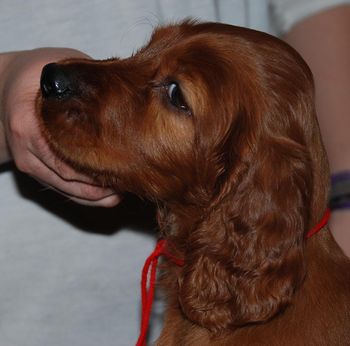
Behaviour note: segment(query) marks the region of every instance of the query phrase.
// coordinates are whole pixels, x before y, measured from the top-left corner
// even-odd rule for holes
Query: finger
[[[57,175],[64,181],[79,182],[83,182],[92,185],[100,186],[94,179],[84,174],[78,172],[70,166],[60,159],[53,153],[44,139],[41,138],[36,141],[35,148],[32,143],[29,147],[29,151],[37,160],[41,161],[42,164],[47,167]]]
[[[52,170],[35,157],[33,157],[30,167],[28,170],[28,174],[32,176],[46,186],[53,187],[60,192],[65,194],[70,197],[75,198],[91,201],[98,201],[115,194],[114,190],[110,188],[106,188],[75,180],[64,180]]]
[[[61,191],[54,187],[50,186],[48,186],[39,181],[42,185],[46,185],[48,189],[55,191],[60,194],[66,197],[71,201],[82,205],[96,207],[102,207],[109,208],[113,207],[117,205],[121,202],[122,198],[121,196],[115,193],[112,194],[97,200],[91,200],[75,197],[71,195],[69,195]]]
[[[56,157],[52,152],[44,139],[38,133],[36,144],[30,144],[29,149],[25,150],[17,148],[16,141],[12,148],[18,153],[14,157],[16,165],[21,171],[26,173],[47,186],[55,187],[55,189],[65,194],[69,197],[78,199],[80,203],[83,201],[88,201],[94,203],[98,201],[101,204],[118,204],[118,197],[111,197],[104,202],[103,199],[116,194],[112,189],[99,186],[93,179],[83,174],[77,172],[72,168]],[[37,146],[40,149],[33,149]]]
[[[69,199],[79,204],[87,206],[97,207],[101,207],[110,208],[115,206],[119,204],[122,198],[118,195],[114,194],[114,195],[109,196],[102,199],[101,200],[93,201],[86,200],[74,197],[69,197]]]

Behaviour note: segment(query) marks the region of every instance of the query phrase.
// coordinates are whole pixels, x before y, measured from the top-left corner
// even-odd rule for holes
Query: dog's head
[[[321,217],[327,198],[327,165],[314,112],[312,76],[307,66],[296,52],[278,39],[256,31],[221,24],[186,22],[157,29],[148,44],[131,57],[125,60],[113,59],[104,61],[68,60],[44,67],[41,83],[42,93],[38,103],[42,128],[53,149],[65,160],[78,169],[121,191],[128,191],[167,203],[201,205],[206,212],[186,241],[185,258],[186,264],[179,280],[179,298],[184,312],[192,320],[212,330],[219,330],[228,326],[267,320],[287,305],[304,277],[303,238],[306,230]]]

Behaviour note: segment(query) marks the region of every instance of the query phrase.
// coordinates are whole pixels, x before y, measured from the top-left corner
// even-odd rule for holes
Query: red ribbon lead
[[[147,259],[144,265],[142,273],[141,287],[142,297],[142,311],[141,326],[141,330],[136,346],[146,346],[146,338],[148,329],[152,306],[154,298],[155,285],[156,281],[156,273],[158,262],[159,256],[164,256],[170,260],[177,265],[181,266],[184,264],[184,260],[177,258],[167,251],[166,240],[162,239],[158,241],[155,249]],[[149,282],[147,286],[147,284],[149,277]]]
[[[160,256],[164,256],[180,267],[184,265],[184,259],[178,259],[167,250],[167,244],[166,240],[162,239],[158,241],[155,249],[147,259],[143,267],[141,284],[142,300],[142,307],[141,330],[136,346],[146,346],[146,340],[149,323],[154,296],[158,260]],[[330,216],[330,209],[326,209],[325,213],[319,223],[306,234],[306,238],[308,239],[319,231],[328,223]]]

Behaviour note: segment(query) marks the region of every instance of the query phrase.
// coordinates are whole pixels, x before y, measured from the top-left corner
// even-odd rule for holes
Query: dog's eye
[[[189,108],[186,103],[183,96],[178,84],[173,82],[174,83],[170,83],[167,85],[165,87],[166,92],[171,104],[182,111],[189,112]]]

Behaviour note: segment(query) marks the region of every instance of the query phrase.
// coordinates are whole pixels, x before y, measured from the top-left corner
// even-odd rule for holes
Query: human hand
[[[19,170],[28,174],[48,187],[58,191],[77,203],[94,206],[112,207],[119,203],[120,198],[113,190],[99,186],[89,177],[79,173],[61,160],[52,152],[40,131],[37,119],[35,115],[35,101],[39,88],[42,67],[48,63],[70,57],[88,58],[88,56],[76,50],[61,48],[42,48],[30,51],[26,51],[4,54],[0,56],[2,64],[0,62],[0,98],[1,102],[0,109],[0,124],[6,136],[7,151]]]

